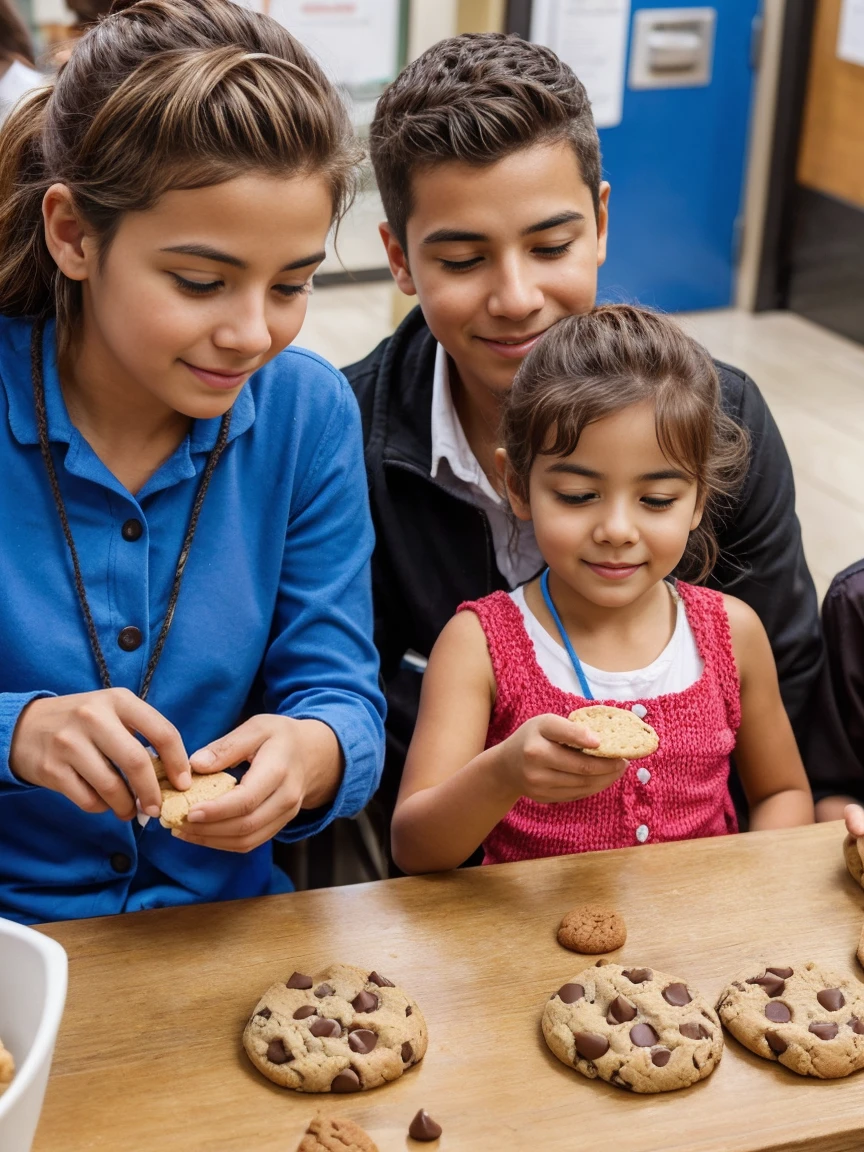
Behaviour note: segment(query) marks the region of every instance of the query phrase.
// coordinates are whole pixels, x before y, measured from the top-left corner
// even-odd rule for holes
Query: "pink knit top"
[[[645,707],[644,719],[658,731],[659,747],[651,756],[630,762],[622,777],[606,790],[581,800],[545,805],[522,797],[486,838],[484,864],[625,847],[635,844],[721,835],[737,831],[737,820],[728,787],[729,761],[740,720],[740,685],[733,654],[728,619],[720,592],[678,582],[677,588],[704,665],[700,679],[684,691],[632,701]],[[458,611],[471,610],[478,616],[487,639],[498,691],[486,740],[487,749],[503,741],[529,719],[547,713],[563,715],[594,702],[627,708],[619,701],[588,700],[553,686],[539,666],[519,608],[507,594],[499,591],[475,602],[462,603]]]

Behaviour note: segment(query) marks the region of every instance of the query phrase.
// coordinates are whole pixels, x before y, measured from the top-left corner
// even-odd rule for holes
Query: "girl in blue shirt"
[[[383,750],[383,706],[372,640],[368,561],[372,545],[358,412],[342,375],[310,352],[288,348],[303,324],[311,276],[323,258],[326,234],[350,196],[355,157],[350,125],[338,97],[308,53],[280,25],[224,0],[142,0],[125,5],[83,37],[52,88],[41,90],[10,117],[0,136],[0,650],[0,915],[30,922],[263,894],[290,887],[272,865],[270,840],[309,837],[336,816],[358,812],[377,787]],[[189,768],[211,773],[249,761],[245,775],[227,796],[193,807],[187,824],[173,835],[158,822],[160,790],[146,744],[158,753],[174,786],[189,786]]]

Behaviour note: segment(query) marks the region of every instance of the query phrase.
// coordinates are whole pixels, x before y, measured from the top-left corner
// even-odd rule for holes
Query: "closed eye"
[[[190,280],[174,272],[170,273],[181,290],[192,295],[205,295],[213,293],[222,285],[222,281],[217,279],[211,282],[202,282]]]
[[[572,246],[572,240],[563,244],[552,247],[539,247],[532,249],[533,253],[544,258],[556,258],[564,255],[569,251]]]
[[[446,269],[453,271],[465,271],[475,266],[481,262],[484,257],[478,256],[462,261],[455,261],[442,258],[440,260],[441,265]]]
[[[664,509],[669,507],[675,503],[675,497],[664,498],[654,497],[643,497],[642,502],[648,507],[652,509]]]
[[[556,492],[556,498],[560,501],[566,504],[579,506],[591,501],[597,499],[597,494],[592,492],[586,493],[568,493]]]

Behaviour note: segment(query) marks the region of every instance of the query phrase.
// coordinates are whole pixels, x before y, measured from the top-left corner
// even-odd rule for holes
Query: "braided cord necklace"
[[[88,600],[78,557],[49,444],[43,368],[43,334],[45,322],[44,317],[34,323],[31,340],[31,370],[35,409],[40,448],[52,493],[73,566],[75,587],[87,630],[91,648],[104,690],[112,687],[109,671],[98,636]],[[229,409],[222,418],[217,440],[208,457],[195,499],[173,579],[167,611],[158,638],[150,656],[138,696],[146,701],[152,679],[162,653],[173,618],[187,561],[203,504],[213,472],[226,445],[233,411]]]

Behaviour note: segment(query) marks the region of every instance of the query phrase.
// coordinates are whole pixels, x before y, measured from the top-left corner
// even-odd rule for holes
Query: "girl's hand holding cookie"
[[[125,688],[109,688],[85,693],[36,699],[23,709],[14,731],[9,757],[10,769],[22,781],[62,793],[86,813],[101,813],[110,809],[122,820],[130,820],[136,813],[135,797],[147,815],[158,817],[161,810],[161,793],[151,756],[133,733],[140,733],[158,753],[171,784],[183,791],[191,784],[188,758],[178,730],[150,705]]]
[[[578,724],[558,715],[547,714],[530,719],[498,747],[502,768],[516,793],[541,803],[557,803],[578,800],[602,791],[614,783],[628,766],[625,760],[600,759],[586,754],[583,750],[599,747],[600,737],[584,724]]]
[[[848,834],[857,838],[864,836],[864,807],[856,803],[848,803],[844,809],[844,817]]]
[[[193,807],[182,827],[173,831],[173,835],[190,843],[223,850],[244,853],[271,839],[303,809],[317,808],[330,801],[338,789],[344,765],[340,746],[332,729],[317,720],[298,720],[282,716],[265,714],[253,717],[221,739],[194,753],[190,760],[193,770],[201,774],[220,772],[249,760],[250,767],[234,789],[224,796]]]

